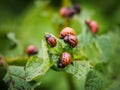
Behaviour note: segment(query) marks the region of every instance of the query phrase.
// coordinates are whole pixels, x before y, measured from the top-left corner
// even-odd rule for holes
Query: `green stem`
[[[75,85],[73,79],[73,77],[71,75],[67,74],[66,73],[66,77],[69,85],[69,90],[76,90]]]
[[[0,55],[0,65],[2,65],[6,68],[8,75],[12,81],[11,73],[10,75],[9,67],[8,63],[7,63],[2,55]]]
[[[9,58],[5,59],[8,64],[11,65],[24,66],[25,66],[26,63],[28,59],[28,57],[19,57],[15,58]]]
[[[63,1],[63,6],[69,6],[71,2],[71,0],[63,0],[62,3]]]

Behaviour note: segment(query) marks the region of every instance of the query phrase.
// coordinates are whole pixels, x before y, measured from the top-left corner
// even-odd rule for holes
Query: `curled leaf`
[[[42,52],[42,58],[40,58],[36,56],[31,57],[28,61],[26,65],[26,80],[29,81],[36,80],[45,74],[51,66],[52,65],[50,61],[48,55],[48,51],[47,53],[48,50],[46,46],[46,43],[43,39],[42,44],[42,50],[43,54]]]

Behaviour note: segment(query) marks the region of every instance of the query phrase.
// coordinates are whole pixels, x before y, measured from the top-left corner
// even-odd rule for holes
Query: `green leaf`
[[[74,51],[74,53],[75,59],[76,57],[81,59],[82,56],[82,59],[88,59],[91,63],[95,64],[101,62],[101,56],[99,52],[99,50],[96,46],[96,42],[97,38],[98,37],[100,36],[95,36],[91,33],[89,29],[84,30],[79,36],[78,34],[78,38],[79,42],[78,45]],[[77,49],[77,54],[76,52]]]
[[[29,81],[36,80],[45,74],[51,66],[52,65],[49,59],[48,52],[48,50],[46,46],[46,43],[43,39],[42,44],[42,58],[40,58],[36,56],[31,57],[28,61],[26,65],[26,80]]]
[[[77,47],[73,49],[73,55],[75,60],[83,60],[87,59],[87,58],[85,54],[81,48],[79,47]]]
[[[80,57],[82,51],[82,57],[83,55],[84,59],[86,58],[92,62],[94,64],[99,63],[104,61],[104,62],[108,61],[110,56],[110,53],[111,49],[110,51],[111,46],[110,39],[109,37],[104,35],[105,36],[101,35],[103,36],[95,36],[89,31],[86,30],[82,32],[78,37],[79,42],[77,47],[75,48],[79,49],[78,53],[76,54],[75,50],[74,53],[75,51],[74,55],[75,54],[74,56],[76,57]]]
[[[16,40],[15,33],[10,32],[7,34],[7,38],[5,37],[6,33],[5,35],[1,35],[0,38],[0,42],[2,42],[0,45],[1,48],[0,49],[1,54],[5,57],[8,58],[13,57],[11,58],[16,57],[17,57],[21,55],[23,52],[23,46],[22,48],[21,44],[17,38]]]
[[[87,73],[92,69],[92,67],[88,61],[74,61],[72,65],[70,65],[65,68],[65,72],[72,74],[72,75],[78,79],[82,78],[86,78]]]
[[[96,41],[96,45],[99,51],[99,53],[102,55],[100,55],[102,60],[105,62],[109,60],[111,51],[111,47],[110,38],[107,37],[109,36],[105,36],[101,35],[103,36],[98,37]]]
[[[106,90],[119,90],[120,88],[120,79],[116,80],[114,80],[109,86],[104,89]]]
[[[24,67],[16,66],[10,66],[9,69],[10,73],[14,76],[22,78],[25,78],[25,74]]]
[[[104,78],[105,76],[107,80],[110,79],[111,74],[110,73],[108,69],[108,64],[103,63],[99,63],[95,65],[94,69],[98,71],[102,74],[104,75]]]
[[[91,60],[92,58],[90,57],[94,57],[95,59],[95,56],[93,52],[94,52],[92,48],[91,50],[91,45],[92,47],[95,41],[95,38],[92,34],[88,29],[85,29],[84,32],[83,30],[81,34],[77,36],[78,40],[78,44],[77,47],[75,47],[73,51],[74,57],[75,59],[84,60],[82,59],[87,59]]]
[[[18,66],[9,66],[9,71],[6,75],[3,80],[7,83],[8,83],[9,87],[9,90],[19,90],[17,89],[24,90],[29,90],[33,87],[29,84],[31,83],[26,82],[25,78],[25,74],[24,67]]]
[[[110,36],[111,44],[112,47],[111,48],[110,63],[109,61],[111,68],[112,72],[116,75],[120,75],[120,69],[119,71],[120,65],[120,26],[116,26],[112,29],[113,31],[114,32],[110,32],[108,35]]]
[[[2,66],[0,66],[0,80],[2,80],[7,72],[6,68]]]
[[[15,43],[18,44],[19,42],[16,38],[15,33],[11,32],[7,33],[8,40],[9,39]]]
[[[104,86],[105,85],[103,76],[97,71],[95,70],[90,71],[87,75],[87,76],[85,84],[85,90],[103,90]]]
[[[95,37],[93,35],[90,31],[90,30],[87,29],[83,31],[82,32],[79,36],[78,34],[78,46],[81,48],[83,48],[90,45],[95,41]]]
[[[101,62],[103,61],[101,60],[99,52],[97,48],[94,43],[88,46],[84,47],[84,49],[83,49],[86,56],[91,63],[94,64]]]

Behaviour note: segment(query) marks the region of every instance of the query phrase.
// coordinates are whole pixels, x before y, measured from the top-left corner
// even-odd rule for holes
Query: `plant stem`
[[[62,3],[63,1],[63,6],[69,6],[71,1],[72,0],[63,0]]]
[[[75,86],[73,79],[73,77],[71,75],[67,74],[66,73],[66,77],[69,85],[69,90],[75,90],[76,89]]]
[[[9,77],[12,81],[11,73],[10,75],[9,67],[8,63],[7,63],[2,55],[0,55],[0,65],[3,65],[6,69]]]
[[[26,63],[28,59],[28,57],[18,57],[16,58],[9,58],[5,59],[8,64],[11,65],[24,66]]]

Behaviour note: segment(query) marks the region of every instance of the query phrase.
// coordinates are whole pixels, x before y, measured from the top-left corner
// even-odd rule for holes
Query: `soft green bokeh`
[[[41,41],[44,36],[45,32],[48,32],[53,34],[57,36],[60,30],[56,30],[55,24],[59,24],[59,19],[61,20],[60,24],[64,22],[58,17],[54,17],[59,13],[58,11],[61,5],[62,0],[1,0],[0,3],[0,54],[7,58],[13,57],[26,56],[25,50],[28,45],[30,44],[34,44],[39,49],[41,49]],[[72,0],[73,3],[78,3],[80,4],[82,8],[82,12],[79,16],[80,20],[84,20],[83,21],[87,18],[91,18],[93,20],[97,21],[99,25],[99,35],[103,34],[105,35],[109,34],[112,39],[111,40],[112,44],[112,48],[110,60],[108,67],[108,69],[115,78],[113,76],[113,83],[112,83],[104,90],[119,90],[120,86],[119,87],[120,81],[120,74],[119,70],[120,66],[120,37],[120,9],[119,0],[104,0],[106,1],[100,0]],[[41,86],[36,89],[37,90],[74,90],[84,90],[84,85],[85,81],[84,79],[78,80],[77,79],[62,72],[59,72],[51,70],[47,72],[47,73],[41,80]],[[70,26],[76,29],[77,35],[81,32],[85,24],[77,24],[81,22],[72,20],[72,22]],[[15,42],[8,38],[6,38],[6,35],[10,32],[11,32],[15,34],[16,41],[17,39],[19,43],[14,47]],[[71,80],[73,81],[72,86],[71,85]],[[70,82],[69,80],[70,77]]]

